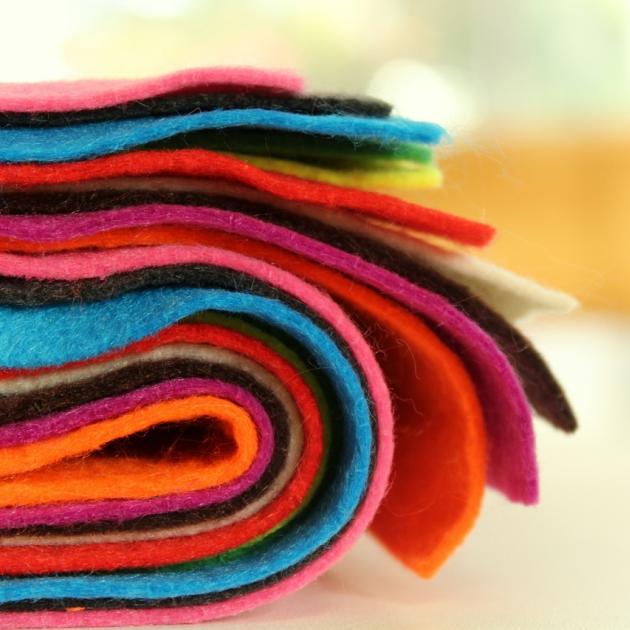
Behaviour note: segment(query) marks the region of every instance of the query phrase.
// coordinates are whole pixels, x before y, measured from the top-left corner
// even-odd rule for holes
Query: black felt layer
[[[392,106],[380,100],[372,98],[318,95],[272,95],[260,93],[216,92],[218,93],[168,95],[131,101],[107,107],[63,112],[0,112],[0,127],[15,126],[42,127],[60,126],[126,119],[183,115],[215,110],[227,110],[256,108],[292,112],[313,115],[337,114],[372,117],[387,117],[391,112]]]
[[[270,586],[288,577],[313,561],[329,549],[353,522],[357,512],[363,502],[362,497],[351,519],[334,537],[300,562],[265,579],[237,588],[215,593],[209,593],[192,596],[155,599],[128,599],[102,598],[84,599],[72,598],[25,600],[0,605],[0,612],[43,611],[65,611],[69,608],[80,607],[89,610],[111,610],[123,608],[140,609],[161,607],[165,608],[198,605],[222,601]],[[310,513],[334,477],[339,474],[334,462],[335,458],[331,456],[331,463],[324,472],[324,477],[306,509],[296,515],[288,527],[298,526]],[[371,457],[369,478],[371,479],[378,446],[375,433],[375,442]],[[332,422],[332,446],[340,446],[337,435],[338,429]],[[284,533],[283,528],[266,538],[267,541],[282,537]],[[6,580],[19,579],[19,577],[8,576],[1,578]],[[374,416],[372,415],[372,425],[374,430]],[[91,572],[90,575],[98,575],[98,572]],[[186,519],[187,524],[193,522]],[[119,571],[124,574],[129,572]],[[372,407],[372,402],[368,401]],[[137,573],[142,571],[132,571]]]

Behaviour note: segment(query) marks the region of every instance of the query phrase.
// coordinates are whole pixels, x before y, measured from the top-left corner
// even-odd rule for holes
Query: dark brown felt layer
[[[104,108],[63,112],[0,112],[0,126],[52,127],[114,120],[191,114],[204,111],[244,109],[254,108],[285,111],[314,115],[340,114],[371,117],[385,117],[390,115],[392,107],[388,103],[372,98],[319,95],[274,95],[259,93],[216,92],[218,93],[169,95],[138,100]]]
[[[220,364],[210,364],[190,359],[171,359],[167,360],[148,360],[114,369],[92,377],[73,381],[24,393],[0,396],[0,424],[5,425],[64,411],[100,399],[123,395],[134,390],[178,378],[203,378],[225,380],[242,386],[259,398],[268,413],[280,411],[281,405],[274,395],[246,373]]]

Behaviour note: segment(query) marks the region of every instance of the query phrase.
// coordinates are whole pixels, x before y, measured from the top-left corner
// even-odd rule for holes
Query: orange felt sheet
[[[0,448],[0,507],[15,505],[31,505],[65,501],[81,501],[118,498],[147,498],[202,489],[226,483],[243,474],[251,465],[257,452],[258,440],[257,431],[252,419],[246,411],[230,401],[212,396],[195,396],[187,398],[160,402],[139,408],[114,418],[85,426],[69,433],[25,445]],[[89,457],[91,453],[113,440],[139,432],[162,423],[190,421],[201,417],[208,417],[210,422],[218,420],[235,445],[234,451],[219,458],[192,458],[181,461],[165,459],[153,461],[131,457]]]

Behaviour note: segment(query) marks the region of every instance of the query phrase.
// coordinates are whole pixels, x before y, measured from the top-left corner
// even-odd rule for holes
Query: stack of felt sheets
[[[472,527],[488,484],[513,501],[532,505],[538,495],[532,411],[566,432],[576,428],[572,410],[545,363],[512,322],[536,310],[565,310],[571,299],[474,258],[455,246],[483,246],[493,237],[493,229],[373,190],[417,189],[441,183],[431,150],[444,136],[440,126],[397,118],[380,100],[304,95],[300,79],[287,73],[214,68],[136,81],[98,81],[0,86],[0,628],[95,626],[194,622],[233,614],[273,600],[312,581],[338,559],[367,528],[395,557],[421,576],[432,576]]]

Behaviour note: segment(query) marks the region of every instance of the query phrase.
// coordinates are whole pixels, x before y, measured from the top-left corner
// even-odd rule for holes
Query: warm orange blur
[[[489,222],[498,228],[499,235],[483,255],[516,271],[573,294],[587,307],[602,310],[630,310],[630,167],[630,132],[621,135],[585,134],[572,139],[559,135],[500,136],[500,140],[479,138],[464,145],[457,143],[442,152],[440,162],[445,174],[445,184],[441,190],[424,192],[416,197],[428,204],[472,218]]]

